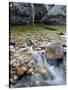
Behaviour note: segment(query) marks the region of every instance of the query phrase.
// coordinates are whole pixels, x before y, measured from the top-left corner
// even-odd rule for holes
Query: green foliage
[[[63,17],[64,19],[65,15],[59,14],[56,15],[54,14],[50,15],[48,15],[48,18],[56,18]]]

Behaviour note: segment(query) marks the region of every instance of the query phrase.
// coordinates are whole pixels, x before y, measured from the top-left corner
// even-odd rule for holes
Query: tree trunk
[[[34,26],[35,18],[35,10],[34,5],[35,4],[31,3],[31,11],[32,23]]]

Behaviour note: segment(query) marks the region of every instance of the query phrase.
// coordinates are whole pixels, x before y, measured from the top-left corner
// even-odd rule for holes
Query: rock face
[[[11,25],[20,24],[25,24],[30,22],[30,14],[31,10],[30,9],[30,4],[23,3],[25,4],[18,2],[11,2],[10,5],[10,21]]]
[[[52,5],[38,4],[33,4],[33,9],[32,8],[31,3],[26,3],[14,2],[10,2],[9,6],[10,8],[9,7],[10,11],[10,24],[12,25],[16,25],[17,24],[18,25],[31,23],[32,21],[32,16],[33,16],[34,20],[34,23],[40,23],[40,22],[52,24],[52,23],[55,24],[65,24],[66,22],[66,18],[65,20],[66,16],[66,6],[62,5]],[[35,10],[33,11],[31,10]],[[32,15],[33,13],[34,15]]]
[[[32,11],[31,7],[32,9],[31,4],[27,3],[13,2],[11,2],[10,5],[10,23],[11,25],[20,24],[25,24],[30,23],[32,19],[32,16],[31,13],[32,15]],[[39,22],[42,16],[46,14],[47,13],[47,9],[46,9],[45,5],[39,4],[34,4],[35,12],[35,22]]]
[[[48,7],[48,15],[57,15],[58,14],[65,15],[65,6],[61,5],[54,5],[49,9]]]
[[[35,7],[35,22],[40,22],[41,18],[48,13],[48,12],[45,5],[43,4],[36,4],[34,5]]]
[[[66,24],[66,15],[65,17],[66,13],[66,7],[63,5],[45,5],[47,9],[48,12],[46,16],[45,14],[44,16],[41,20],[41,22],[43,22],[51,24]]]
[[[65,17],[59,16],[61,17],[53,17],[48,20],[46,20],[48,21],[44,23],[55,24],[53,25],[57,24],[60,24],[65,25],[66,24],[66,20]]]

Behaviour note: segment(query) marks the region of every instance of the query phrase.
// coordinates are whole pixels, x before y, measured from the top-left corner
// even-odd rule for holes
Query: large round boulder
[[[64,54],[64,50],[62,44],[60,43],[53,43],[49,44],[49,46],[47,48],[47,59],[61,59],[62,58]]]

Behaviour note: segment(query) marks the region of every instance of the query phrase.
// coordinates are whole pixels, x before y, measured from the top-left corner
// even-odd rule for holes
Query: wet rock
[[[65,33],[63,32],[58,32],[57,34],[61,35],[65,35]]]
[[[18,76],[16,75],[14,75],[13,79],[16,80],[18,79]]]
[[[30,64],[34,65],[35,63],[36,62],[32,60],[31,59]]]
[[[11,66],[15,61],[16,63],[16,59],[13,59],[9,62]]]
[[[35,66],[35,61],[32,60],[27,63],[27,67],[28,69],[32,69],[33,68],[34,70]]]
[[[9,51],[10,59],[11,60],[12,60],[15,52],[15,50],[13,51]]]
[[[64,47],[64,53],[66,56],[67,48],[67,47]]]
[[[9,46],[10,49],[14,49],[14,46],[12,45]]]
[[[29,70],[32,66],[33,65],[29,62],[27,65],[27,66]]]
[[[16,62],[15,60],[12,64],[13,67],[17,67],[21,65],[21,62],[16,60]]]
[[[15,84],[15,80],[12,78],[8,80],[10,81],[8,82],[13,83],[11,84],[12,86],[10,87],[14,87],[13,86],[12,84]]]
[[[14,52],[14,57],[19,57],[20,56],[20,52],[16,52],[15,54]]]
[[[15,42],[15,38],[11,36],[10,38],[9,45],[10,46],[14,46],[15,48],[16,43]]]
[[[27,46],[31,46],[34,45],[32,41],[30,39],[26,39]]]
[[[42,49],[45,49],[46,45],[47,44],[43,45],[40,45],[41,50]]]
[[[66,44],[66,43],[64,43],[62,44],[65,49],[67,47]]]
[[[31,55],[31,53],[29,52],[25,52],[25,56],[26,54],[29,58]]]
[[[19,76],[23,75],[28,69],[26,69],[28,68],[23,66],[18,68],[17,69],[16,75],[17,74]]]
[[[23,56],[19,56],[18,55],[17,60],[21,60],[19,61],[24,62],[24,60]]]
[[[45,75],[47,71],[45,70],[47,69],[40,69],[39,73],[43,75]]]
[[[28,70],[27,75],[33,75],[34,73],[34,72],[33,68],[32,68]]]
[[[29,60],[28,59],[24,59],[24,63],[27,64],[29,63]]]
[[[38,79],[36,82],[36,85],[40,86],[40,81]]]
[[[15,50],[14,46],[9,46],[10,52],[13,53],[15,52]]]
[[[60,35],[60,37],[66,39],[66,35]]]
[[[19,50],[20,49],[18,45],[17,47],[16,45],[15,50]]]
[[[47,48],[47,59],[59,59],[63,57],[64,51],[63,47],[61,43],[51,43]]]
[[[32,59],[30,55],[29,54],[31,53],[28,52],[24,53],[26,52],[22,53],[22,55],[20,52],[16,52],[16,55],[17,57],[16,57],[10,61],[10,65],[12,72],[10,70],[10,74],[11,72],[13,76],[12,79],[13,77],[15,81],[16,78],[15,75],[19,77],[25,74],[28,75],[33,75],[34,73],[33,66],[34,68],[35,62],[32,60],[30,59]],[[18,56],[17,54],[19,54]],[[20,57],[20,53],[21,55]],[[15,55],[14,54],[14,56],[15,56]],[[29,58],[29,56],[30,56],[30,57]],[[13,74],[13,72],[14,72],[14,73]]]

